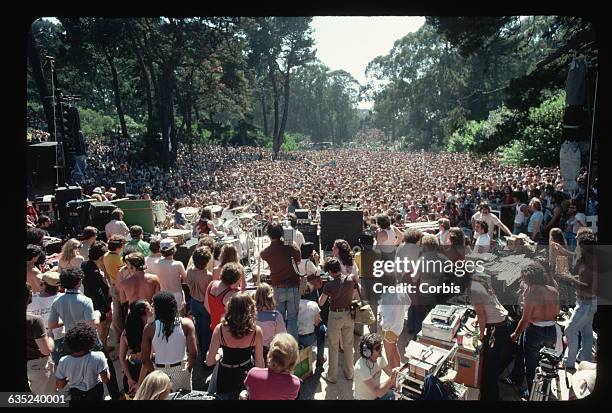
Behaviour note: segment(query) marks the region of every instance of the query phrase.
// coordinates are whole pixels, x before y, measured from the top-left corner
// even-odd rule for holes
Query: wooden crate
[[[311,345],[300,350],[299,355],[299,361],[293,373],[299,378],[303,380],[313,375],[313,369],[314,357]]]

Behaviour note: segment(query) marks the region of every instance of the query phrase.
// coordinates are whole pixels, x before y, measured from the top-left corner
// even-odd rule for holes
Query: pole
[[[589,199],[589,195],[590,191],[589,191],[591,180],[591,170],[593,147],[594,132],[595,120],[596,106],[598,83],[598,70],[596,73],[596,78],[594,98],[592,117],[592,123],[590,143],[589,154],[589,159],[587,177],[586,199],[585,204],[585,213],[588,214]]]
[[[54,57],[47,56],[48,61],[50,65],[51,77],[51,93],[53,113],[53,135],[55,142],[56,140],[55,157],[56,183],[56,187],[59,187],[59,175],[58,158],[59,142],[57,138],[57,130],[56,113],[55,109],[56,107],[55,98],[54,75]]]

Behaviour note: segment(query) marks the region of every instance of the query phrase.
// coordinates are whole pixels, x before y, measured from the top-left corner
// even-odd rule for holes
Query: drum
[[[166,219],[166,210],[165,205],[163,201],[154,201],[153,204],[153,209],[155,218],[158,223],[163,223]]]
[[[243,249],[239,238],[234,236],[226,236],[217,242],[220,245],[232,245],[236,248],[239,259],[243,257]]]

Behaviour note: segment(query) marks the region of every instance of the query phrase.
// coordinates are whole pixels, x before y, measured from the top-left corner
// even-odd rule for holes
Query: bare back
[[[158,277],[154,274],[146,273],[140,276],[136,275],[121,281],[120,286],[128,302],[132,303],[141,299],[147,300],[148,302],[152,302],[153,295],[160,291],[160,285]]]
[[[525,292],[525,306],[531,307],[530,322],[551,321],[556,320],[560,310],[559,299],[559,293],[557,289],[551,286],[531,285]]]

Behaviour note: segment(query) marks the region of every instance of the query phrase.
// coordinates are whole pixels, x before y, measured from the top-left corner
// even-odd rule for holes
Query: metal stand
[[[529,399],[531,401],[548,401],[552,391],[552,380],[554,379],[556,383],[556,394],[557,400],[561,400],[560,381],[559,375],[556,369],[552,372],[544,372],[540,366],[537,366],[536,372]]]

